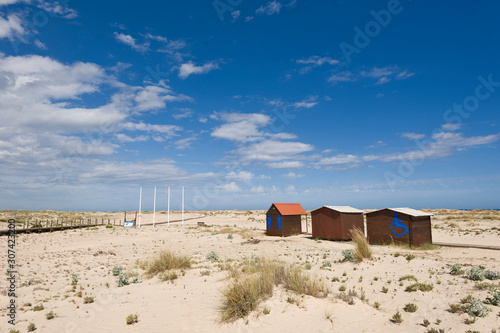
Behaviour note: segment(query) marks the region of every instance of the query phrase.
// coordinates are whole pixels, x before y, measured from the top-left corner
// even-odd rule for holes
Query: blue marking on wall
[[[394,220],[391,224],[391,231],[395,236],[400,237],[401,237],[408,233],[408,234],[410,233],[408,227],[403,223],[401,223],[405,221],[397,219],[398,212],[394,212]],[[394,231],[393,227],[399,228],[403,228],[404,230],[402,233],[398,234],[395,232]]]
[[[282,220],[281,214],[280,216],[279,214],[277,219],[278,225],[278,230],[281,230]]]
[[[271,215],[268,215],[267,218],[267,229],[270,230],[271,228],[272,220]]]

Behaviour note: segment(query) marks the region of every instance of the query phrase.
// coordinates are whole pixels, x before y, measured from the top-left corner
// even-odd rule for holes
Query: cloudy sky
[[[180,187],[185,185],[187,209],[267,209],[271,202],[299,202],[309,210],[325,204],[372,208],[407,206],[415,208],[500,208],[500,115],[500,43],[499,4],[493,1],[315,1],[293,0],[257,1],[233,0],[197,1],[90,1],[0,0],[0,209],[137,210],[140,185],[143,189],[144,209],[152,209],[153,185],[158,187],[158,209],[166,209],[166,187],[171,185],[173,209],[180,209]]]

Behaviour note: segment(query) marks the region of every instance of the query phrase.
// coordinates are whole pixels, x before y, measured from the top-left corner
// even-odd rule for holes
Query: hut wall
[[[344,214],[341,214],[341,218],[342,230],[341,239],[346,240],[350,240],[352,239],[351,234],[351,230],[357,227],[358,228],[364,233],[365,228],[364,227],[364,223],[363,214],[346,213],[342,213]]]
[[[397,236],[392,233],[391,229],[391,225],[394,220],[393,211],[385,209],[381,211],[366,214],[367,229],[368,239],[370,244],[388,244],[393,241],[397,243],[406,243],[410,244],[410,236],[407,232],[404,236]],[[398,219],[403,221],[403,222],[409,229],[411,234],[410,223],[411,225],[411,217],[405,214],[398,213]],[[394,231],[400,234],[401,229],[395,227]]]
[[[301,234],[302,230],[302,224],[300,215],[281,215],[281,230],[279,230],[278,220],[279,212],[273,204],[266,214],[266,235],[271,236],[287,236]],[[271,227],[272,228],[268,229],[267,218],[270,214],[271,218]]]
[[[419,246],[422,244],[427,243],[432,244],[431,218],[427,216],[421,217],[412,217],[410,232],[411,244],[413,246]]]
[[[341,214],[325,207],[323,207],[311,213],[312,223],[312,237],[315,238],[333,240],[337,240],[342,238],[342,226],[340,220]]]

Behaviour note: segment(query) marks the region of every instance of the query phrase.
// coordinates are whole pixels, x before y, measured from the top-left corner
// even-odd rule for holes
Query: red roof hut
[[[299,203],[273,203],[266,214],[266,234],[269,236],[287,236],[299,234],[302,232],[301,226],[302,224],[301,219],[301,215],[306,215],[307,213]]]

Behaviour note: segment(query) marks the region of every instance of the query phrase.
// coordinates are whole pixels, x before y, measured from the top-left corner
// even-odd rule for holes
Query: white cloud
[[[295,188],[295,186],[291,185],[290,185],[286,187],[285,190],[286,192],[290,192],[292,193],[296,191]]]
[[[284,142],[271,140],[267,140],[258,143],[252,144],[248,146],[239,148],[237,151],[240,155],[243,161],[261,161],[272,162],[286,160],[295,158],[300,154],[314,150],[312,145],[299,142]]]
[[[374,84],[377,85],[381,85],[389,82],[391,79],[387,77],[382,77]]]
[[[401,72],[396,75],[396,79],[405,79],[413,76],[416,73],[410,72],[407,70],[405,70]]]
[[[185,118],[188,118],[192,116],[193,112],[191,109],[187,108],[181,108],[183,109],[178,109],[180,112],[176,114],[173,114],[172,117],[177,120]]]
[[[38,48],[46,50],[47,49],[46,45],[42,42],[40,40],[36,39],[34,43],[35,43],[35,44]]]
[[[360,158],[358,156],[352,155],[351,155],[340,154],[335,156],[327,158],[323,158],[317,163],[320,165],[329,165],[348,164],[355,163],[359,162]]]
[[[231,16],[234,22],[235,21],[240,17],[241,12],[240,10],[236,10],[236,11],[231,12]]]
[[[461,124],[450,123],[446,123],[442,125],[441,128],[446,131],[455,131],[461,129]]]
[[[264,188],[262,185],[258,185],[260,186],[252,187],[250,190],[251,192],[256,193],[263,193],[265,189]]]
[[[227,178],[230,179],[241,181],[246,182],[244,183],[250,184],[253,178],[254,178],[254,174],[252,172],[246,171],[242,171],[238,172],[232,172],[228,173]]]
[[[178,140],[175,142],[173,143],[176,145],[176,149],[180,150],[184,150],[190,148],[191,148],[191,144],[198,139],[195,137],[191,137],[187,138]]]
[[[165,136],[171,136],[175,134],[175,132],[180,131],[181,127],[173,125],[146,124],[142,122],[136,123],[131,122],[127,122],[122,125],[123,129],[131,131],[142,131],[156,133],[160,133]]]
[[[236,192],[240,192],[242,191],[240,187],[234,182],[229,182],[231,183],[226,183],[228,184],[218,186],[220,189],[226,192],[232,192],[232,193]]]
[[[362,76],[374,78],[378,78],[390,76],[394,74],[394,73],[397,69],[397,67],[392,66],[388,66],[382,68],[374,67],[369,71],[363,71],[359,74]]]
[[[289,173],[283,175],[284,177],[291,178],[301,178],[305,176],[302,174],[297,174],[294,172],[290,171]]]
[[[39,1],[37,5],[39,9],[43,9],[43,10],[53,14],[56,14],[66,19],[72,19],[77,17],[78,15],[76,11],[74,9],[70,8],[64,4],[62,4],[56,1]]]
[[[219,68],[219,66],[217,62],[208,62],[201,66],[197,66],[191,61],[188,62],[183,64],[179,67],[179,72],[178,76],[183,79],[185,79],[191,75],[194,74],[198,75],[199,74],[205,74],[211,71]]]
[[[309,109],[313,107],[317,104],[317,102],[313,102],[301,101],[302,102],[297,102],[292,105],[296,108],[304,108]]]
[[[321,159],[317,165],[341,166],[345,168],[352,167],[357,167],[364,162],[374,161],[391,162],[406,160],[410,161],[426,159],[438,159],[450,156],[458,152],[466,151],[469,148],[493,143],[500,140],[500,134],[496,134],[484,136],[468,137],[464,137],[462,133],[444,132],[440,132],[432,135],[432,141],[430,140],[418,148],[402,153],[398,153],[375,155],[368,155],[362,156],[341,154],[336,156]],[[411,138],[415,133],[407,133]]]
[[[135,137],[131,137],[127,135],[120,133],[119,133],[115,135],[117,140],[121,142],[139,142],[148,141],[149,139],[149,137],[147,136],[143,136],[143,135]]]
[[[337,64],[340,62],[338,60],[330,58],[331,57],[310,56],[309,58],[296,60],[298,61],[295,61],[300,64],[312,65],[321,66],[324,64],[328,64],[332,65]]]
[[[252,16],[248,16],[246,17],[245,18],[245,22],[247,22],[251,21],[254,17]]]
[[[124,44],[129,46],[133,49],[138,52],[143,53],[147,52],[149,49],[150,45],[147,41],[142,44],[138,44],[136,40],[136,39],[129,35],[124,34],[115,32],[114,35],[116,40]]]
[[[270,168],[273,169],[291,169],[302,168],[306,165],[303,162],[299,161],[283,161],[281,162],[274,162],[265,164]]]
[[[256,10],[256,13],[259,14],[271,15],[275,14],[279,14],[280,11],[282,7],[282,4],[277,1],[270,1],[264,6],[262,6]]]
[[[14,4],[20,2],[28,2],[31,0],[0,0],[0,7],[5,5],[9,5]]]
[[[334,83],[334,84],[340,82],[349,82],[356,81],[356,79],[353,73],[349,71],[342,71],[344,72],[339,72],[341,73],[331,75],[327,80],[327,82]]]
[[[406,132],[401,134],[401,137],[406,138],[412,140],[420,140],[426,137],[426,135],[424,134],[420,134],[408,132]]]
[[[266,135],[258,129],[269,124],[271,119],[268,115],[254,113],[250,114],[236,113],[229,113],[221,116],[226,123],[216,128],[211,134],[213,137],[243,142],[255,141],[261,139]]]
[[[23,22],[19,16],[15,14],[9,14],[6,19],[0,14],[0,38],[7,38],[12,39],[15,35],[20,36],[25,35],[26,31],[23,26]]]

